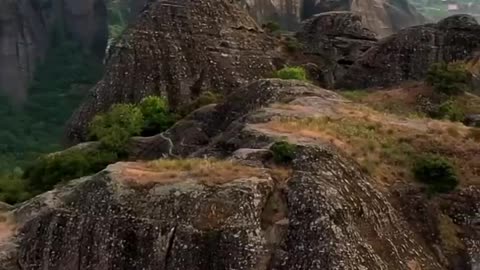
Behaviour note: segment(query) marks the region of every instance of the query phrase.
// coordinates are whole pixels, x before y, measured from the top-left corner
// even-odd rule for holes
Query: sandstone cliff
[[[106,75],[91,91],[86,100],[73,116],[67,129],[68,136],[72,142],[84,139],[86,125],[96,113],[106,110],[114,103],[129,102],[137,102],[146,96],[154,94],[165,94],[173,108],[189,102],[205,90],[211,90],[226,94],[236,87],[253,79],[258,78],[274,69],[275,45],[270,37],[262,32],[252,18],[236,4],[221,0],[203,0],[199,1],[188,0],[184,1],[159,1],[151,3],[131,27],[126,32],[118,43],[114,45],[107,57]]]
[[[106,9],[103,0],[87,0],[83,1],[71,0],[51,0],[45,1],[23,0],[1,0],[0,5],[0,92],[20,102],[24,100],[27,94],[26,90],[32,78],[36,66],[44,57],[46,52],[51,45],[51,37],[54,31],[63,31],[67,38],[77,41],[85,49],[94,53],[101,59],[104,53],[108,36]]]
[[[429,67],[434,63],[443,61],[447,62],[470,59],[480,47],[480,26],[472,16],[466,15],[455,15],[444,19],[435,24],[429,24],[408,28],[379,42],[377,46],[373,47],[361,56],[338,83],[337,87],[354,88],[381,87],[393,85],[403,81],[424,79]]]

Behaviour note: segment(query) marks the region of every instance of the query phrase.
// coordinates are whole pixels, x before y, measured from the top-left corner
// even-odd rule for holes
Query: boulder
[[[360,56],[377,42],[376,34],[363,26],[360,16],[350,12],[339,11],[337,12],[330,12],[318,14],[303,22],[302,28],[297,34],[297,38],[304,46],[304,54],[318,56],[326,60],[321,69],[322,80],[328,88],[333,87],[335,81],[344,75],[346,71]]]
[[[26,99],[28,86],[33,77],[36,65],[43,59],[52,42],[51,35],[63,26],[66,37],[79,43],[81,47],[96,54],[99,59],[103,58],[108,36],[106,7],[103,0],[87,0],[83,1],[69,0],[49,0],[40,2],[32,0],[1,0],[0,5],[0,92],[18,102],[22,102]]]
[[[148,7],[125,33],[120,41],[113,46],[107,57],[106,73],[103,79],[93,88],[85,101],[77,110],[72,117],[67,128],[68,139],[73,142],[85,139],[86,126],[95,114],[107,110],[113,103],[137,102],[147,95],[165,95],[173,109],[188,103],[205,90],[212,90],[227,94],[240,85],[266,74],[274,69],[275,47],[272,38],[264,34],[252,18],[236,4],[223,0],[184,1],[159,1],[150,3]]]
[[[352,88],[383,87],[395,85],[403,81],[416,80],[423,80],[430,66],[434,63],[443,61],[448,62],[469,59],[480,46],[480,27],[473,17],[466,15],[454,15],[434,24],[428,24],[409,28],[382,40],[375,46],[362,55],[348,71],[345,76],[338,81],[337,88]]]

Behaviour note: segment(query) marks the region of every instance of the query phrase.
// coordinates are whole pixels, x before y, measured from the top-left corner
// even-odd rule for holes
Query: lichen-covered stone
[[[270,37],[266,35],[243,9],[230,1],[220,0],[179,0],[175,1],[158,1],[150,3],[148,7],[125,33],[120,41],[113,46],[108,55],[106,73],[104,77],[91,91],[86,100],[74,114],[67,129],[67,134],[72,142],[83,140],[88,123],[96,113],[106,110],[114,103],[137,102],[147,95],[165,95],[173,108],[189,103],[205,90],[216,91],[226,94],[242,84],[261,77],[274,69],[275,46]]]
[[[409,28],[382,40],[375,46],[362,55],[348,71],[345,76],[338,81],[337,88],[353,88],[382,87],[394,85],[404,81],[424,79],[428,70],[433,63],[444,61],[449,62],[459,60],[465,60],[471,57],[480,46],[480,27],[473,17],[467,15],[448,17],[437,24],[428,24]]]
[[[321,74],[322,80],[328,88],[333,87],[336,80],[344,75],[346,71],[363,53],[376,44],[377,40],[375,33],[365,27],[361,20],[361,17],[350,12],[338,11],[340,12],[330,12],[318,14],[303,22],[301,31],[297,32],[297,38],[304,46],[303,53],[309,56],[314,55],[326,60],[321,69]]]

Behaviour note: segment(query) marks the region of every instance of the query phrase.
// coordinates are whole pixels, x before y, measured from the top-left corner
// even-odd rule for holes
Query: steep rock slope
[[[480,26],[474,18],[468,15],[454,15],[434,24],[429,24],[408,28],[383,40],[376,46],[365,53],[349,70],[345,77],[340,80],[337,87],[358,88],[390,86],[406,80],[420,80],[424,78],[431,64],[442,61],[448,62],[470,58],[480,46]]]
[[[73,116],[67,129],[67,134],[72,142],[84,139],[86,125],[96,113],[106,110],[114,103],[129,102],[136,102],[146,96],[153,94],[162,94],[168,96],[169,103],[174,107],[187,103],[205,90],[211,90],[226,94],[239,85],[261,76],[274,69],[275,46],[270,37],[264,34],[250,16],[236,4],[222,0],[204,0],[198,1],[188,0],[166,1],[152,2],[136,21],[134,25],[128,29],[121,39],[112,49],[108,56],[108,62],[105,76],[91,91],[87,99]]]
[[[51,44],[54,31],[59,36],[62,32],[67,38],[77,41],[83,48],[96,54],[99,58],[103,57],[108,35],[106,9],[103,0],[88,0],[84,1],[68,0],[51,0],[45,1],[23,0],[1,0],[0,5],[0,93],[5,94],[19,102],[23,101],[27,94],[26,90],[31,80],[37,64],[42,60]]]

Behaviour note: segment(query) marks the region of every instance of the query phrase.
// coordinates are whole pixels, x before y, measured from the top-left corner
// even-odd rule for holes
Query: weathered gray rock
[[[375,46],[362,55],[348,71],[344,77],[338,81],[337,88],[360,88],[389,86],[410,80],[423,80],[430,66],[434,63],[443,61],[448,62],[470,58],[480,46],[480,25],[469,15],[457,15],[445,19],[435,24],[428,24],[409,28],[382,40]]]
[[[66,36],[79,43],[81,47],[94,53],[101,59],[104,54],[108,36],[106,7],[103,0],[87,0],[83,1],[71,0],[48,0],[39,2],[34,0],[1,0],[0,5],[0,91],[18,102],[24,101],[27,95],[27,88],[31,80],[37,64],[43,60],[46,52],[51,45],[51,36],[54,31],[58,31],[59,27],[63,25]]]
[[[464,124],[468,126],[476,127],[480,127],[480,114],[472,114],[465,116],[465,119],[463,121]]]
[[[381,37],[389,35],[398,31],[403,28],[419,24],[424,23],[424,19],[407,0],[383,0],[379,1],[371,0],[356,1],[340,0],[240,0],[236,0],[241,3],[258,22],[263,23],[269,21],[276,21],[285,29],[295,30],[299,28],[301,21],[305,20],[316,14],[325,12],[338,11],[349,11],[359,16],[364,24],[370,29],[377,33]]]
[[[86,125],[96,113],[107,110],[113,103],[136,102],[146,96],[154,94],[167,96],[170,104],[174,108],[187,103],[196,98],[203,90],[213,90],[227,94],[240,85],[259,77],[274,69],[273,60],[276,54],[275,45],[270,37],[264,34],[252,18],[236,4],[223,0],[187,0],[185,1],[159,1],[151,3],[110,52],[105,76],[91,91],[87,99],[73,116],[67,129],[67,136],[74,142],[84,139]]]
[[[262,212],[272,191],[272,182],[270,178],[247,177],[233,180],[221,185],[206,185],[192,178],[173,181],[163,179],[160,173],[144,183],[136,184],[135,180],[146,181],[142,177],[142,167],[134,164],[116,164],[99,175],[74,181],[67,186],[45,194],[19,207],[13,214],[16,218],[19,228],[19,234],[15,241],[19,245],[17,258],[17,269],[47,269],[51,270],[100,269],[254,269],[263,256],[268,255],[268,242],[263,232],[262,223]]]
[[[308,56],[313,55],[317,56],[324,60],[324,64],[320,69],[322,81],[328,88],[332,88],[337,79],[343,77],[346,71],[363,53],[376,44],[377,40],[375,33],[364,27],[360,17],[350,12],[338,11],[340,12],[330,12],[318,14],[303,22],[302,29],[297,34],[298,40],[303,43],[303,53]]]

